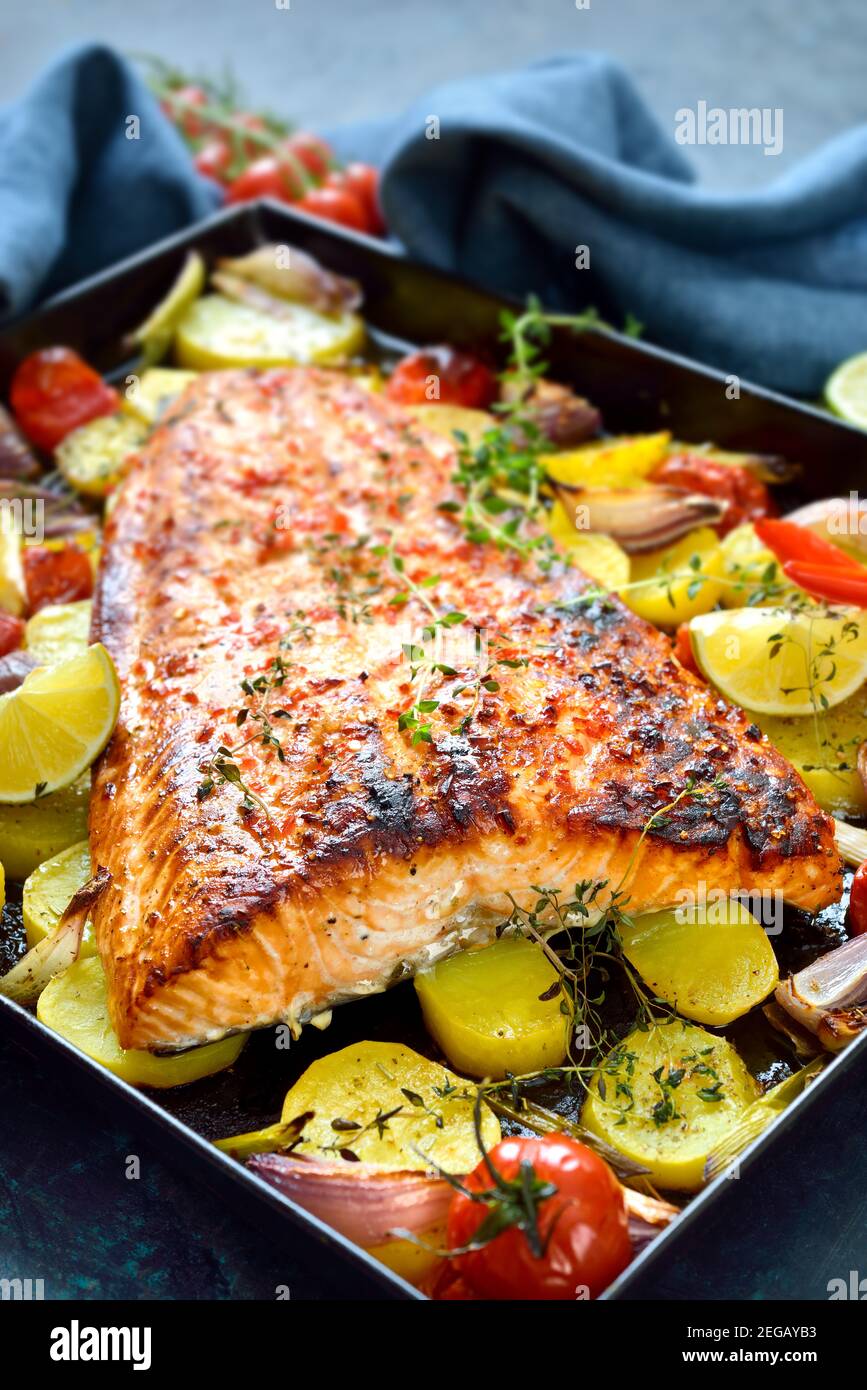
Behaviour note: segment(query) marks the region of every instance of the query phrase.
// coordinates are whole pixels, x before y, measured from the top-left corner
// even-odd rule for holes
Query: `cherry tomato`
[[[207,94],[200,86],[187,85],[174,90],[165,97],[161,104],[163,109],[173,122],[181,128],[188,137],[195,138],[207,133],[207,123],[188,108],[205,106],[210,103]]]
[[[695,659],[689,633],[689,622],[681,623],[677,630],[674,646],[675,654],[683,667],[704,679]]]
[[[20,426],[31,441],[45,451],[51,451],[73,430],[97,417],[113,413],[119,406],[118,393],[103,381],[100,375],[72,350],[63,346],[33,352],[20,363],[13,376],[10,389],[10,403]]]
[[[368,216],[366,210],[356,196],[347,189],[329,186],[310,189],[298,202],[299,209],[326,220],[361,231],[369,231]]]
[[[232,151],[228,141],[219,136],[215,136],[207,141],[195,156],[194,161],[195,166],[200,173],[218,182],[224,182],[224,176],[232,161]]]
[[[26,545],[21,553],[28,605],[32,614],[49,604],[68,603],[90,597],[93,587],[93,571],[87,555],[76,544],[68,543],[56,550],[47,547]]]
[[[851,887],[847,921],[848,928],[852,935],[859,935],[867,932],[867,863],[862,863],[854,874]]]
[[[386,230],[379,201],[379,171],[372,166],[356,162],[348,165],[342,172],[344,186],[357,197],[367,211],[369,229],[376,234],[381,234]]]
[[[227,203],[243,202],[262,197],[269,196],[285,202],[294,202],[303,190],[297,171],[274,155],[267,155],[255,161],[228,185]]]
[[[402,404],[422,404],[435,402],[483,409],[490,405],[498,392],[494,374],[475,356],[448,346],[431,346],[407,356],[398,363],[386,386],[386,395],[392,400]]]
[[[294,132],[285,142],[286,147],[315,179],[324,179],[334,162],[334,155],[330,146],[319,137],[310,132]]]
[[[744,522],[776,514],[776,509],[767,487],[749,470],[739,465],[725,464],[698,454],[686,454],[670,456],[654,469],[651,476],[655,482],[705,494],[723,501],[726,505],[724,516],[715,528],[723,536]]]
[[[240,112],[233,117],[234,121],[248,130],[258,133],[265,133],[267,129],[266,122],[261,116],[247,112]],[[245,158],[251,160],[256,159],[267,153],[267,147],[257,140],[242,140],[241,145]]]
[[[22,619],[5,612],[0,612],[0,658],[21,647],[24,635],[25,625]]]
[[[498,1189],[484,1159],[464,1183],[470,1193],[494,1192],[501,1219],[513,1221],[479,1248],[452,1258],[460,1277],[480,1296],[493,1299],[564,1300],[598,1296],[629,1262],[632,1252],[621,1188],[608,1166],[587,1147],[564,1135],[539,1138],[509,1138],[497,1144],[487,1157],[500,1178]],[[447,1221],[447,1237],[450,1250],[460,1249],[471,1243],[494,1208],[458,1191],[452,1200]],[[520,1222],[529,1205],[533,1211]]]

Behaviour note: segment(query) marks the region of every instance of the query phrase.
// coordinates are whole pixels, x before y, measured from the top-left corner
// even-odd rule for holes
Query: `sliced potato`
[[[545,455],[543,460],[547,474],[557,482],[575,486],[597,488],[620,488],[641,486],[651,471],[667,456],[671,436],[667,431],[649,435],[627,436],[591,443],[572,450]]]
[[[327,364],[356,354],[364,343],[364,324],[356,314],[346,312],[332,316],[319,314],[299,304],[286,302],[280,318],[272,317],[213,293],[197,300],[184,315],[178,325],[175,341],[175,355],[178,366],[194,370],[211,370],[233,367],[269,367],[310,363]]]
[[[72,846],[38,866],[25,881],[22,898],[22,909],[28,944],[31,948],[54,930],[75,892],[87,882],[91,875],[91,864],[88,840],[84,840]],[[92,921],[88,918],[85,923],[80,950],[80,957],[95,954],[96,949]]]
[[[16,616],[21,615],[25,607],[26,595],[22,563],[22,538],[19,532],[7,524],[0,517],[0,609]]]
[[[502,1078],[508,1073],[519,1075],[561,1064],[566,1056],[569,1021],[562,1011],[558,972],[539,945],[523,937],[506,937],[483,949],[459,952],[415,977],[415,985],[427,1028],[452,1064],[461,1071],[479,1077]]]
[[[123,476],[127,459],[144,441],[146,433],[140,422],[127,413],[117,412],[90,421],[67,435],[55,451],[55,458],[60,472],[78,492],[96,498],[103,498],[114,488]]]
[[[677,1020],[634,1031],[612,1050],[592,1078],[582,1113],[582,1123],[628,1158],[647,1169],[650,1180],[663,1189],[693,1192],[703,1185],[706,1158],[758,1095],[758,1087],[731,1043],[692,1024]]]
[[[124,392],[123,408],[145,426],[154,424],[166,408],[188,385],[198,377],[199,372],[159,367],[152,367],[141,374]]]
[[[92,600],[86,599],[66,604],[46,605],[27,621],[25,632],[25,646],[40,663],[49,665],[83,654],[88,648],[92,609]]]
[[[456,431],[466,435],[471,446],[476,447],[480,444],[485,433],[497,426],[497,419],[487,412],[477,409],[432,402],[427,404],[405,406],[405,411],[421,426],[454,442]]]
[[[315,1112],[304,1129],[305,1139],[294,1152],[337,1158],[341,1148],[351,1149],[358,1159],[393,1171],[426,1169],[429,1160],[449,1173],[468,1174],[478,1163],[481,1156],[474,1130],[474,1088],[453,1073],[399,1043],[361,1042],[314,1061],[286,1095],[282,1115],[284,1124],[307,1111]],[[499,1123],[487,1107],[482,1107],[481,1130],[486,1150],[500,1138]]]
[[[13,805],[0,805],[0,859],[10,880],[23,881],[40,864],[73,844],[86,838],[91,777],[86,773],[70,786],[32,802]]]
[[[630,558],[619,544],[607,535],[578,530],[574,525],[566,509],[558,498],[548,514],[548,529],[561,548],[568,554],[571,561],[587,575],[608,591],[617,591],[630,580]]]
[[[723,589],[718,579],[722,569],[721,551],[716,533],[709,527],[698,527],[668,547],[632,557],[630,581],[630,587],[622,591],[622,599],[635,613],[662,628],[674,628],[696,616],[710,611],[716,604]]]
[[[867,686],[863,686],[840,704],[814,715],[798,716],[754,715],[755,722],[763,729],[779,752],[796,768],[824,810],[838,817],[867,817],[867,793],[857,768],[856,758],[859,745],[867,738]]]
[[[765,931],[744,904],[726,896],[721,903],[706,903],[643,915],[621,926],[620,934],[624,953],[657,998],[667,1001],[682,1017],[720,1028],[747,1012],[771,993],[779,981],[776,959]]]
[[[190,250],[175,280],[163,298],[151,312],[146,320],[131,335],[132,341],[140,346],[146,360],[150,363],[159,361],[170,348],[176,324],[190,306],[202,293],[205,287],[207,272],[206,264],[198,251]]]
[[[0,863],[0,910],[1,912],[5,904],[5,873],[2,863]]]
[[[132,1085],[166,1088],[183,1085],[220,1071],[233,1064],[246,1042],[247,1034],[238,1034],[173,1055],[157,1056],[145,1050],[122,1049],[111,1026],[108,1011],[106,984],[102,964],[96,955],[79,960],[51,980],[38,998],[37,1015],[41,1022],[65,1038],[86,1055]]]

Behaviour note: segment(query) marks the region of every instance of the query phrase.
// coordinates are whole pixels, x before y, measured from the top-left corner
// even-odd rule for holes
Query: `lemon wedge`
[[[848,359],[836,368],[825,387],[825,401],[832,412],[849,423],[867,430],[867,352],[863,352]]]
[[[0,804],[21,804],[69,785],[92,763],[108,741],[117,720],[121,692],[113,662],[104,647],[98,643],[79,656],[50,667],[37,667],[17,689],[0,696]]]
[[[806,715],[821,712],[842,702],[855,692],[867,677],[867,613],[854,609],[840,617],[817,616],[808,610],[797,613],[784,609],[748,608],[704,614],[692,619],[689,630],[695,657],[704,674],[726,698],[750,711],[772,715]]]

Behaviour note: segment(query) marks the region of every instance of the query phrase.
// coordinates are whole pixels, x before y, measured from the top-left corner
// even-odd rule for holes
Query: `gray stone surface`
[[[691,153],[703,179],[717,188],[758,187],[779,175],[825,140],[867,117],[864,55],[867,50],[867,6],[863,0],[728,0],[590,0],[588,9],[578,9],[574,0],[287,0],[224,0],[41,0],[26,7],[0,0],[0,102],[16,96],[44,63],[66,44],[97,38],[128,52],[153,52],[188,69],[215,73],[229,65],[251,103],[320,127],[395,112],[424,89],[447,78],[514,66],[569,49],[605,50],[625,63],[661,122],[673,132],[675,111],[685,106],[783,107],[785,147],[778,158],[766,158],[758,147],[696,147]]]

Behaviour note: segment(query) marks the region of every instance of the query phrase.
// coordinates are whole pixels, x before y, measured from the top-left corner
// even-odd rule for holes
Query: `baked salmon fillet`
[[[112,876],[93,912],[114,1027],[125,1048],[180,1047],[282,1020],[296,1027],[340,1002],[383,989],[445,953],[487,940],[516,903],[533,906],[533,884],[572,889],[585,880],[606,882],[599,901],[619,886],[633,912],[673,905],[683,887],[780,894],[803,909],[816,910],[839,896],[841,868],[830,823],[800,779],[743,712],[726,704],[675,660],[669,639],[559,561],[543,574],[532,558],[466,540],[458,518],[440,504],[455,498],[453,445],[417,427],[399,408],[337,373],[302,369],[205,374],[187,390],[152,436],[120,491],[108,524],[92,628],[116,661],[123,693],[118,728],[95,768],[90,827],[92,860]],[[433,671],[414,652],[425,624],[450,613],[467,615],[436,630],[449,639]],[[421,698],[439,707],[421,706],[414,730],[399,718]],[[651,816],[676,802],[643,836]]]

